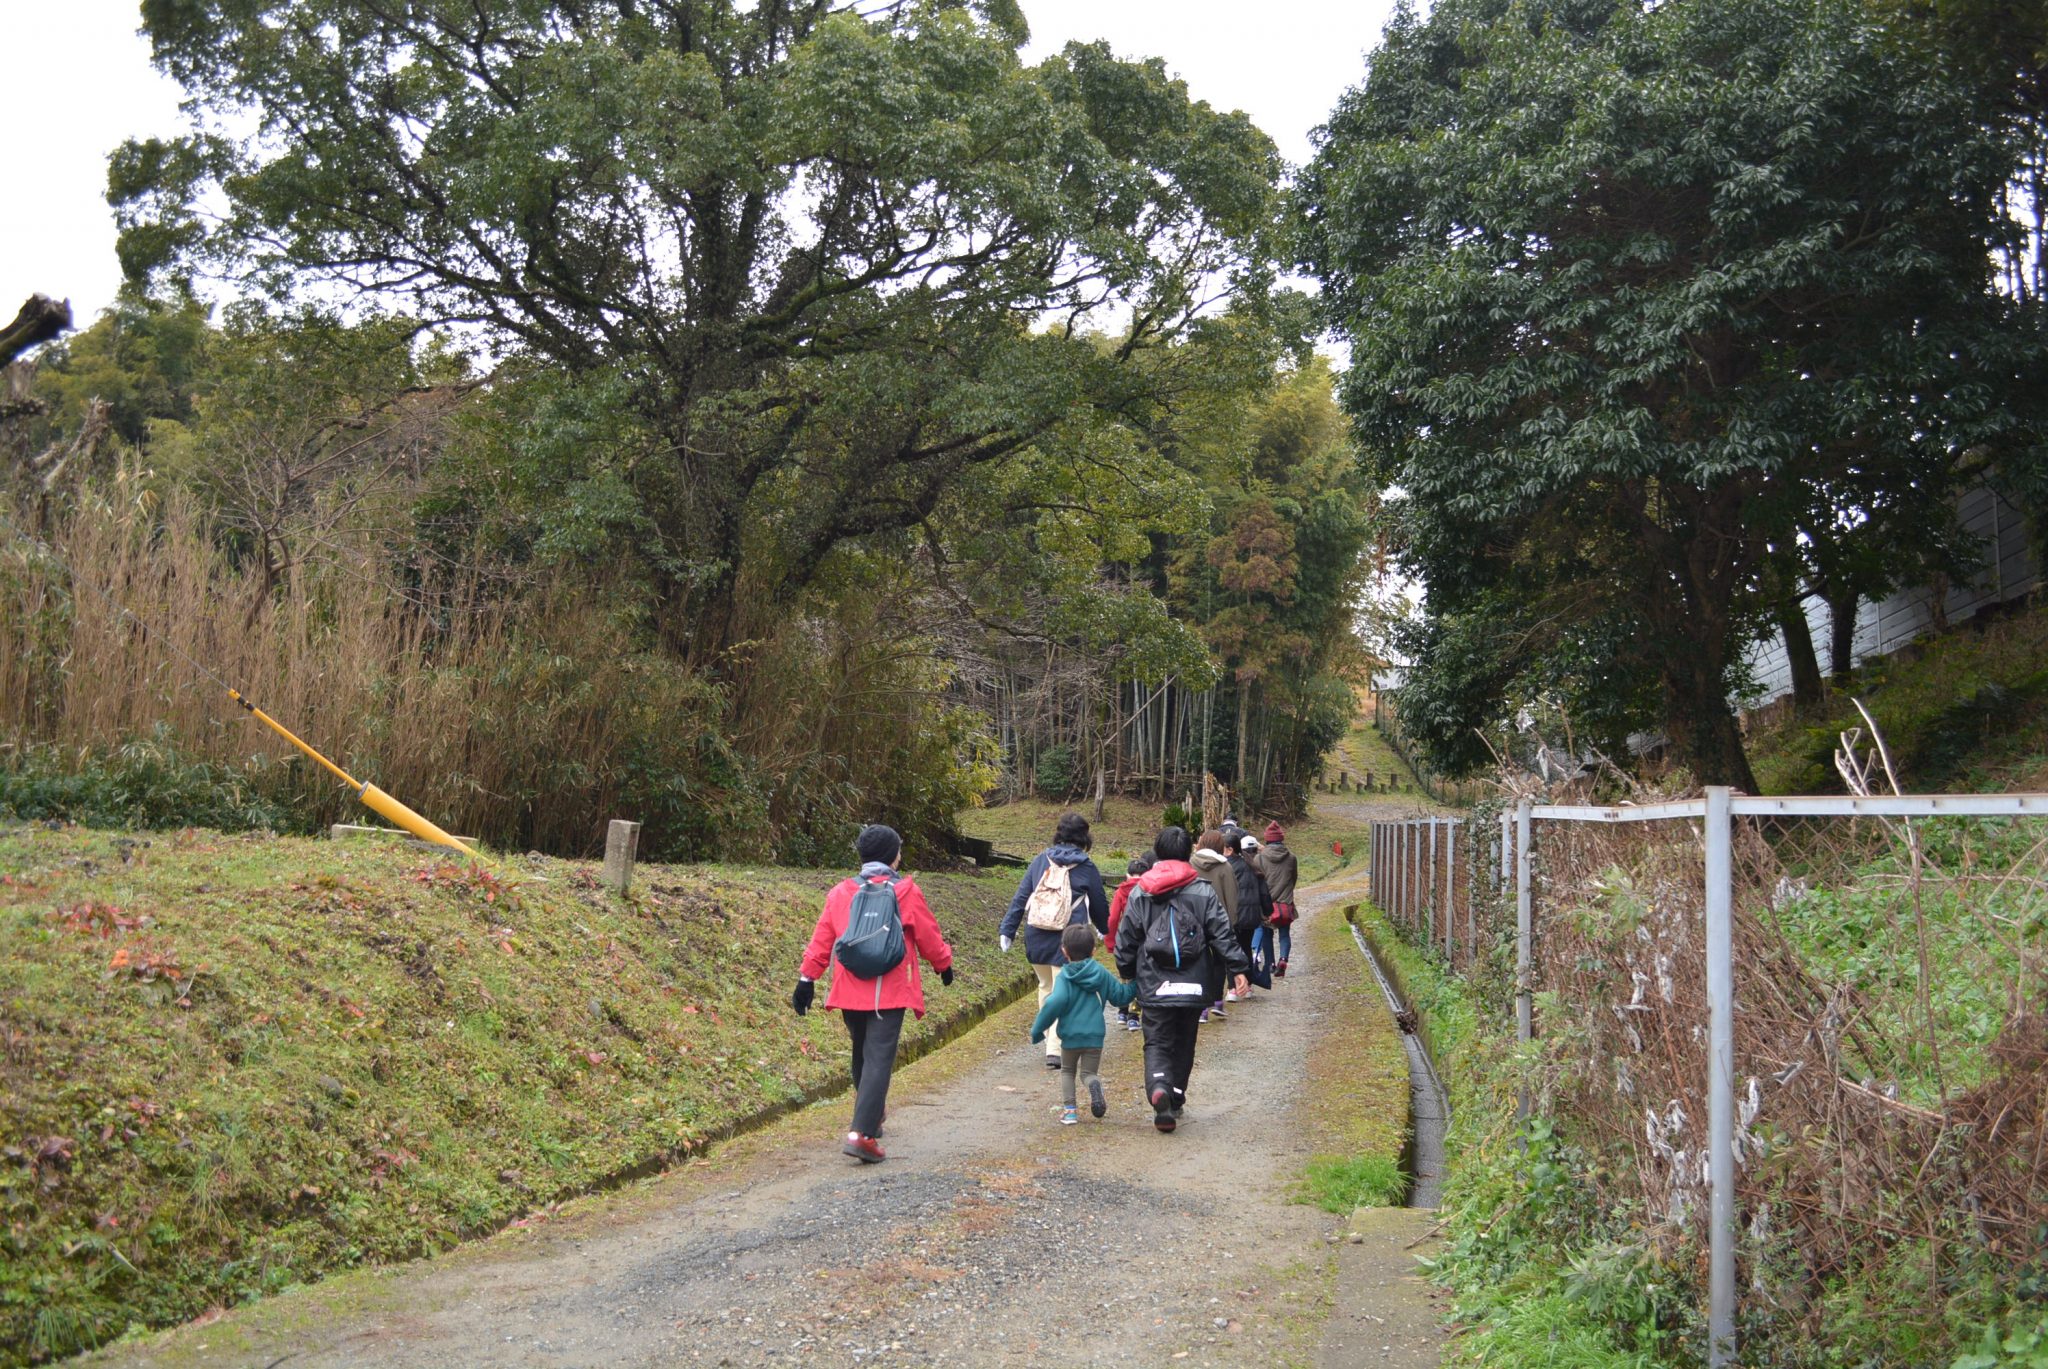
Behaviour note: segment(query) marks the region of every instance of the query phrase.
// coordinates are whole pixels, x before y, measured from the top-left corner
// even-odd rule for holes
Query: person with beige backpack
[[[1082,921],[1092,922],[1099,936],[1108,930],[1108,900],[1099,871],[1088,854],[1093,842],[1089,820],[1078,813],[1069,811],[1058,818],[1052,844],[1033,858],[1010,903],[999,932],[1001,951],[1010,951],[1021,929],[1025,953],[1037,977],[1037,1000],[1041,1008],[1053,989],[1061,966],[1067,962],[1060,940],[1067,926]],[[1056,1027],[1045,1033],[1047,1069],[1061,1069],[1060,1043]]]

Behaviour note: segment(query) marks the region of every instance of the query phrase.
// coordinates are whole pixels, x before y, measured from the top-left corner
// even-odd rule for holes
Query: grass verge
[[[1515,1122],[1516,1069],[1509,1024],[1483,1015],[1464,980],[1449,974],[1435,953],[1412,944],[1375,906],[1364,902],[1349,912],[1371,942],[1402,997],[1419,1014],[1419,1029],[1450,1095],[1453,1117],[1447,1138],[1442,1251],[1426,1263],[1434,1279],[1454,1292],[1456,1316],[1465,1329],[1447,1348],[1446,1364],[1489,1366],[1493,1369],[1612,1369],[1659,1364],[1663,1321],[1685,1310],[1654,1262],[1635,1261],[1622,1222],[1591,1208],[1589,1187],[1578,1181],[1582,1159],[1561,1144],[1543,1121],[1525,1129]],[[1646,1325],[1655,1333],[1647,1346],[1634,1333]]]
[[[1333,1213],[1347,1214],[1360,1205],[1387,1205],[1401,1202],[1408,1187],[1399,1162],[1410,1132],[1410,1103],[1407,1059],[1396,1024],[1341,915],[1330,909],[1298,923],[1295,936],[1306,940],[1314,964],[1332,967],[1332,979],[1340,985],[1328,1000],[1308,1067],[1308,1117],[1314,1152],[1306,1165],[1298,1192],[1301,1200]]]
[[[643,865],[633,899],[603,893],[588,867],[561,861],[485,870],[407,847],[187,831],[148,837],[35,826],[0,831],[0,1362],[39,1362],[350,1267],[430,1254],[560,1200],[655,1170],[742,1126],[843,1087],[843,1034],[833,1014],[794,1018],[785,999],[830,872]],[[1004,881],[938,875],[919,879],[957,952],[955,987],[927,983],[931,1014],[904,1033],[906,1055],[923,1050],[1016,995],[1030,979],[1019,962],[997,960],[992,931],[1008,890]]]

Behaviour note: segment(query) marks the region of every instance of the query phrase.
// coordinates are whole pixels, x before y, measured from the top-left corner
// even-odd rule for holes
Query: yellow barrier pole
[[[248,712],[356,792],[357,797],[364,805],[422,840],[472,855],[476,854],[470,847],[373,784],[358,781],[235,690],[229,689],[230,697]]]

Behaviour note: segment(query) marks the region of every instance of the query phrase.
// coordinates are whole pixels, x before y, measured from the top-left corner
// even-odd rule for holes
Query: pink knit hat
[[[1263,840],[1268,843],[1279,842],[1285,842],[1285,832],[1277,821],[1269,821],[1263,835]]]

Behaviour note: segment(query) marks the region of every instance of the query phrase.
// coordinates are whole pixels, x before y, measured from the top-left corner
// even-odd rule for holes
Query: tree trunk
[[[1819,704],[1823,697],[1825,685],[1805,609],[1794,588],[1781,591],[1774,609],[1785,645],[1792,678],[1794,705],[1802,708]]]
[[[1092,816],[1093,823],[1103,822],[1106,795],[1105,772],[1101,765],[1097,765]]]
[[[1234,787],[1240,791],[1244,789],[1246,780],[1247,736],[1250,695],[1250,683],[1242,680],[1238,682],[1238,702],[1236,740],[1236,759],[1232,782]]]
[[[57,301],[36,293],[21,306],[13,321],[0,328],[0,365],[4,365],[32,347],[56,337],[73,328],[73,318],[69,300]]]
[[[1830,671],[1836,682],[1846,681],[1854,669],[1854,642],[1857,612],[1861,597],[1854,589],[1830,591],[1827,600],[1830,612]]]
[[[1666,726],[1677,758],[1691,769],[1697,782],[1704,785],[1729,785],[1749,795],[1759,791],[1746,756],[1736,714],[1726,695],[1724,663],[1703,650],[1666,662],[1662,680]]]

